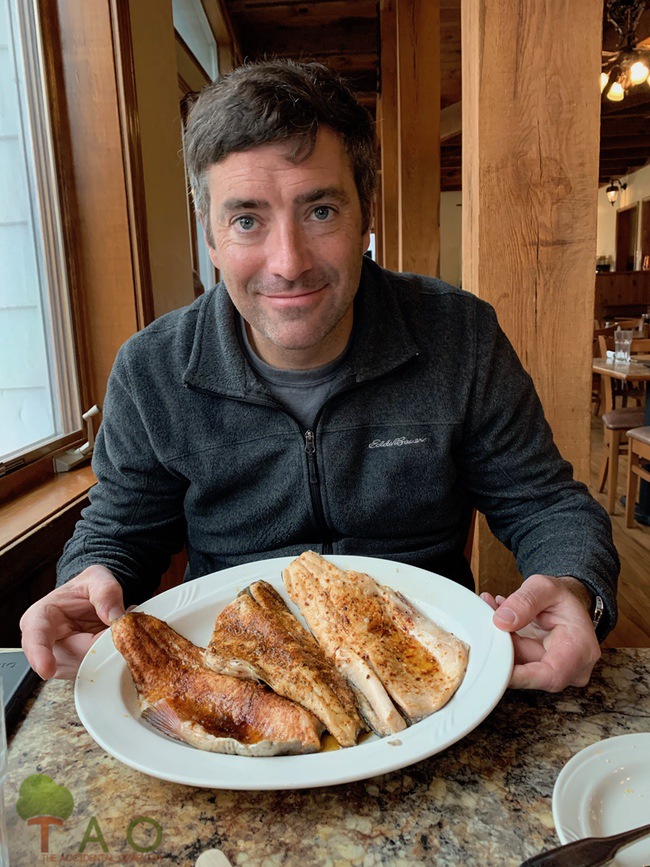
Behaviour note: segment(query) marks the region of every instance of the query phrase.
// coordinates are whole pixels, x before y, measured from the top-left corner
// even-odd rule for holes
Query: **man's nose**
[[[288,281],[295,281],[305,272],[312,268],[312,256],[309,241],[302,227],[293,222],[278,224],[268,239],[268,247],[267,266],[270,274],[281,277]]]

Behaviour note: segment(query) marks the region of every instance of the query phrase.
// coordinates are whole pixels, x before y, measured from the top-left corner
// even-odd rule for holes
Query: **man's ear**
[[[362,238],[362,242],[363,252],[365,252],[369,249],[370,243],[370,235],[374,225],[374,203],[372,203],[370,211],[368,221],[368,226],[367,230],[363,233]]]
[[[219,269],[216,250],[213,245],[211,234],[206,227],[206,219],[202,211],[198,210],[196,211],[201,225],[211,261],[217,270]]]

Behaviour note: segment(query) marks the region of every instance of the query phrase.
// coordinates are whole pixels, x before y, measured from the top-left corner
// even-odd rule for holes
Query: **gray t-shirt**
[[[276,400],[280,403],[308,430],[312,429],[319,411],[333,390],[340,376],[341,366],[350,346],[351,340],[341,354],[334,360],[323,366],[306,370],[289,370],[276,368],[266,363],[256,355],[248,339],[244,322],[240,315],[239,319],[239,331],[243,348],[254,371]]]

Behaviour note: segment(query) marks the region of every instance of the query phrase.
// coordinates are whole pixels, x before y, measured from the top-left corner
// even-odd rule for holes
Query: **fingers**
[[[497,601],[501,601],[493,619],[496,626],[505,631],[513,632],[518,631],[534,621],[540,613],[554,610],[558,604],[565,607],[567,611],[577,614],[584,618],[587,612],[578,600],[575,595],[558,583],[559,579],[541,575],[531,575],[517,590],[505,599],[497,596]]]
[[[484,601],[494,610],[496,610],[498,606],[496,599],[491,594],[487,592],[480,593],[480,598]]]
[[[54,590],[30,607],[21,618],[22,647],[32,668],[44,679],[73,676],[85,653],[94,640],[100,628],[123,614],[124,609],[122,588],[110,571],[99,565],[89,567],[69,582]]]
[[[545,575],[531,575],[516,591],[506,598],[496,596],[498,607],[494,616],[494,624],[507,632],[518,632],[526,626],[536,620],[544,627],[550,627],[555,621],[555,615],[559,612],[562,623],[567,617],[572,621],[589,622],[588,610],[590,594],[586,588],[573,578],[556,578]],[[577,594],[574,585],[580,585],[583,595]]]
[[[94,643],[107,630],[102,630],[96,634],[81,633],[73,635],[56,643],[54,647],[54,656],[56,660],[56,670],[53,676],[59,679],[74,679],[83,658]]]
[[[596,641],[596,647],[594,651],[585,655],[581,654],[581,659],[577,660],[569,655],[553,650],[544,653],[538,661],[530,661],[523,664],[515,664],[509,686],[512,688],[527,689],[537,689],[553,692],[558,692],[569,686],[580,687],[584,686],[588,683],[595,664],[600,656],[600,650]]]
[[[493,622],[499,628],[512,634],[515,651],[515,664],[510,683],[512,688],[531,688],[557,692],[568,686],[585,686],[601,653],[588,612],[590,595],[584,586],[575,587],[576,579],[533,575],[528,578],[520,588],[505,599],[498,596],[494,599],[496,606]]]
[[[42,599],[33,605],[25,612],[20,621],[22,647],[33,670],[42,678],[46,680],[54,676],[57,668],[57,663],[54,655],[53,649],[60,626],[58,612],[54,609],[49,609]]]

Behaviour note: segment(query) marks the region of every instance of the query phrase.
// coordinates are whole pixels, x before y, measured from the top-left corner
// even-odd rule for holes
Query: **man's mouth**
[[[302,289],[291,292],[263,293],[265,299],[275,306],[285,307],[298,306],[311,303],[315,303],[326,288],[327,284],[314,289]]]

